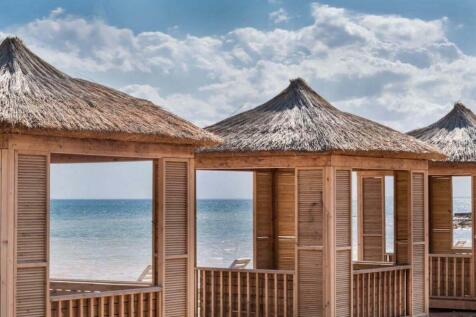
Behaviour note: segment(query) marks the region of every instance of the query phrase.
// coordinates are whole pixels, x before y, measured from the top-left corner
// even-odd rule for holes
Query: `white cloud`
[[[66,11],[61,7],[59,7],[51,11],[50,16],[52,18],[53,18],[57,17],[61,15]]]
[[[287,11],[282,8],[281,8],[277,10],[270,13],[269,14],[269,20],[275,24],[279,24],[287,22],[290,19],[288,14]]]
[[[452,102],[460,99],[471,106],[476,104],[476,57],[464,53],[447,36],[448,21],[445,17],[433,20],[412,19],[394,15],[370,15],[319,4],[312,4],[310,13],[314,20],[311,24],[294,30],[278,29],[265,31],[250,27],[237,29],[220,36],[175,36],[161,32],[135,33],[128,29],[115,27],[100,20],[77,17],[63,12],[7,29],[0,30],[0,37],[6,34],[18,34],[38,54],[64,71],[76,76],[105,83],[140,97],[147,98],[201,125],[209,124],[244,109],[260,104],[286,87],[288,78],[303,77],[319,92],[341,109],[369,117],[400,129],[407,130],[431,122],[448,110]]]

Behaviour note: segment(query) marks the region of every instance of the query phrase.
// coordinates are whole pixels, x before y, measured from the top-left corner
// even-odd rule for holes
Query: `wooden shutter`
[[[426,276],[427,272],[425,262],[425,249],[426,245],[425,236],[425,183],[424,179],[425,175],[422,173],[412,173],[412,227],[412,299],[412,308],[413,316],[417,316],[426,312]]]
[[[335,184],[336,196],[335,206],[336,206],[335,216],[336,244],[336,297],[336,316],[346,317],[351,316],[352,272],[352,237],[351,233],[352,229],[351,220],[352,222],[351,207],[351,170],[336,170]]]
[[[405,171],[395,171],[395,230],[394,234],[395,238],[395,259],[397,264],[410,264],[409,247],[409,237],[410,233],[409,231],[410,221],[409,217],[410,203],[410,173]]]
[[[275,251],[276,249],[275,259],[276,269],[285,270],[294,270],[295,264],[295,176],[293,170],[276,170],[274,179],[275,217]]]
[[[360,218],[359,222],[360,226],[359,234],[360,242],[359,244],[360,248],[361,260],[368,261],[384,261],[385,245],[385,228],[384,205],[384,177],[362,177],[361,182],[361,192],[362,202],[360,210]]]
[[[163,183],[163,214],[161,218],[163,222],[164,271],[163,283],[164,293],[164,317],[182,317],[188,315],[188,296],[190,289],[189,281],[192,268],[190,268],[189,250],[190,218],[190,192],[189,161],[183,161],[165,160],[163,167],[164,178]]]
[[[254,266],[258,269],[274,269],[274,247],[273,212],[273,171],[256,171],[254,174],[254,221],[255,225],[254,232]]]
[[[452,252],[452,180],[451,176],[431,176],[429,179],[430,200],[429,204],[430,222],[430,226],[431,230],[430,235],[430,252],[443,254]]]
[[[297,175],[297,274],[298,317],[318,317],[323,316],[323,291],[324,287],[323,264],[323,223],[324,219],[323,214],[323,170],[298,170]]]
[[[49,197],[48,192],[48,155],[30,155],[18,154],[17,159],[17,172],[16,176],[17,188],[16,230],[16,257],[17,261],[16,282],[16,317],[45,317],[47,313],[49,297],[48,282],[49,219],[48,206]]]

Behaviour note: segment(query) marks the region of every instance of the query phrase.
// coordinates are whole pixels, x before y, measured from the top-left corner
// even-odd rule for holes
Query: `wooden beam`
[[[64,154],[51,154],[51,163],[56,164],[62,164],[85,163],[99,163],[122,162],[146,161],[150,159],[142,158],[126,158],[120,157],[102,156],[86,155]]]
[[[103,140],[85,139],[76,139],[60,137],[34,136],[24,135],[8,135],[9,147],[15,150],[36,151],[48,152],[58,154],[68,154],[98,156],[129,158],[146,158],[150,159],[164,157],[169,157],[192,158],[194,148],[190,146],[186,146],[167,144],[159,144]]]

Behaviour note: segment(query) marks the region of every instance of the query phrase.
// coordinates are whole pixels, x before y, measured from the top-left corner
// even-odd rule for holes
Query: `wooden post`
[[[1,153],[1,166],[0,171],[1,187],[0,204],[1,202],[0,219],[0,317],[14,317],[14,305],[15,284],[14,280],[15,272],[15,267],[14,224],[14,190],[15,186],[14,167],[14,151],[2,148]]]

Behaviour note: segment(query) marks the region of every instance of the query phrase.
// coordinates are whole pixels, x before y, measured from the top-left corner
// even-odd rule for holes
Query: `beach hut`
[[[474,215],[475,210],[476,168],[476,115],[459,101],[450,112],[438,121],[426,127],[409,132],[409,134],[418,138],[438,148],[447,156],[446,160],[433,161],[429,163],[429,205],[430,233],[429,239],[430,285],[430,306],[435,308],[476,309],[476,279],[475,271],[476,257],[474,236],[476,225]],[[453,217],[453,198],[459,199],[453,195],[453,179],[459,176],[465,176],[471,179],[467,185],[472,197],[468,203],[467,210],[472,216],[472,232],[465,243],[457,243],[453,237],[454,222]]]
[[[86,80],[72,78],[45,62],[32,52],[17,38],[6,38],[0,46],[0,242],[0,317],[36,317],[169,316],[193,316],[194,276],[194,171],[193,162],[194,148],[216,144],[221,140],[211,134],[149,102]],[[153,162],[153,237],[153,283],[148,285],[120,284],[93,281],[85,282],[70,281],[52,282],[49,277],[49,167],[52,163],[99,162],[123,160],[149,160]]]
[[[253,188],[254,222],[253,234],[254,246],[254,265],[252,269],[238,269],[197,267],[197,307],[203,316],[225,315],[244,316],[425,316],[428,312],[428,273],[426,263],[427,245],[427,168],[429,159],[440,159],[444,157],[435,148],[413,138],[377,123],[337,109],[319,95],[301,79],[295,79],[278,95],[261,106],[232,116],[205,129],[224,138],[224,143],[218,146],[200,150],[195,161],[197,170],[233,170],[252,171],[254,176]],[[352,175],[354,171],[392,173],[395,180],[395,262],[365,261],[352,263]],[[382,252],[382,210],[378,208],[381,180],[377,177],[365,179],[362,188],[365,198],[364,206],[368,214],[364,221],[365,239],[364,253]]]

